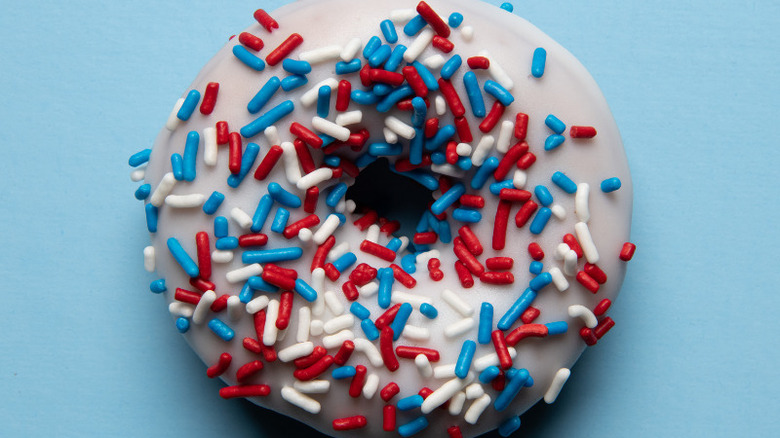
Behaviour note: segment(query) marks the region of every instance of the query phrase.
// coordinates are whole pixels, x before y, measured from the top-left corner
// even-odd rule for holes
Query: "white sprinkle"
[[[464,415],[464,420],[468,423],[473,425],[476,424],[479,418],[491,402],[491,397],[487,394],[483,394],[481,397],[474,401]]]
[[[319,380],[303,381],[295,380],[293,383],[293,387],[297,390],[302,393],[309,394],[323,394],[328,392],[331,386],[330,381],[326,380]]]
[[[279,312],[279,300],[270,300],[267,306],[266,313],[266,317],[262,342],[266,346],[272,346],[276,343],[278,334],[278,329],[276,326],[276,322]]]
[[[334,138],[341,141],[347,141],[351,134],[350,130],[333,122],[323,118],[316,116],[312,118],[312,126],[314,129]]]
[[[414,127],[410,126],[394,116],[388,116],[385,120],[386,127],[393,131],[401,137],[405,139],[410,140],[415,137],[416,133]]]
[[[571,249],[566,243],[560,242],[556,247],[555,251],[553,255],[555,259],[555,260],[562,261]]]
[[[558,267],[553,267],[548,271],[552,277],[553,283],[558,290],[562,292],[568,289],[569,285],[567,280],[561,271]]]
[[[354,110],[352,111],[340,113],[336,116],[335,121],[336,124],[342,126],[347,126],[361,123],[363,115],[362,110]]]
[[[452,397],[449,404],[448,411],[451,415],[455,416],[460,414],[462,410],[466,400],[466,395],[462,390]]]
[[[247,265],[237,269],[226,272],[226,280],[232,284],[245,281],[250,277],[254,276],[258,276],[262,274],[263,270],[262,266],[258,262],[253,264]]]
[[[476,399],[480,397],[485,393],[484,389],[480,383],[473,383],[467,386],[465,390],[466,396],[468,400],[472,400]]]
[[[339,200],[339,201],[334,209],[334,212],[343,214],[346,210],[346,201],[343,199]]]
[[[214,167],[217,164],[218,150],[216,134],[216,128],[211,126],[203,129],[204,147],[204,153],[203,155],[204,163],[208,166]]]
[[[378,243],[380,235],[380,229],[379,225],[375,224],[372,224],[368,229],[366,233],[365,240],[368,240],[375,243]]]
[[[589,196],[589,185],[586,183],[581,183],[577,185],[577,190],[575,194],[575,207],[574,209],[579,221],[587,223],[590,219],[589,204],[588,200]]]
[[[372,373],[367,376],[363,387],[362,392],[364,398],[369,400],[373,398],[378,388],[379,383],[379,379],[378,375]]]
[[[281,391],[281,397],[286,401],[312,414],[317,414],[321,411],[321,406],[319,402],[309,397],[290,386],[284,386]]]
[[[394,144],[398,142],[398,135],[387,127],[386,127],[382,130],[385,141],[390,144]]]
[[[564,207],[559,204],[555,203],[557,204],[553,204],[550,208],[553,215],[554,216],[559,220],[564,220],[566,216],[566,211]]]
[[[192,323],[198,325],[202,324],[205,320],[207,316],[211,306],[217,298],[215,291],[206,291],[201,297],[198,303],[195,307],[192,318]]]
[[[484,162],[487,157],[490,153],[493,147],[495,142],[495,138],[491,135],[484,135],[480,140],[477,145],[474,149],[472,156],[472,163],[476,166],[481,166]]]
[[[375,295],[378,291],[378,284],[372,281],[363,286],[358,287],[359,295],[365,298],[369,298]]]
[[[570,249],[566,254],[564,258],[564,266],[563,271],[565,275],[572,276],[576,275],[577,267],[577,262],[578,260],[576,251]]]
[[[527,180],[527,175],[525,171],[519,169],[514,171],[513,178],[513,186],[517,189],[521,189],[525,187]]]
[[[350,199],[345,201],[346,212],[350,213],[354,213],[357,207],[356,202],[353,200]]]
[[[230,213],[232,219],[238,224],[240,228],[247,230],[252,226],[253,222],[252,217],[250,216],[239,207],[234,207]]]
[[[470,156],[473,150],[472,146],[466,143],[459,143],[456,148],[456,153],[460,156]]]
[[[571,318],[581,318],[587,328],[594,328],[598,325],[598,321],[596,317],[591,310],[586,307],[582,305],[576,304],[578,305],[572,305],[568,307],[568,313]]]
[[[470,373],[466,379],[455,378],[448,381],[432,392],[423,402],[420,408],[423,414],[428,414],[438,407],[445,403],[473,380],[473,373]]]
[[[357,54],[362,48],[362,42],[360,38],[355,37],[350,40],[347,44],[345,44],[339,56],[345,62],[349,62],[354,59]]]
[[[298,180],[302,177],[297,155],[293,143],[289,142],[282,142],[281,146],[283,150],[282,158],[287,179],[290,184],[297,185]]]
[[[428,297],[420,295],[399,291],[392,291],[391,300],[392,304],[403,303],[407,303],[411,304],[414,309],[418,310],[423,303],[427,303],[433,306],[433,301]]]
[[[441,116],[445,114],[447,109],[447,105],[446,101],[442,96],[438,95],[435,98],[434,102],[435,110],[437,114],[437,115]]]
[[[323,321],[321,320],[312,320],[310,325],[311,333],[312,336],[318,336],[322,335],[323,331]]]
[[[229,319],[233,322],[239,321],[242,315],[243,305],[239,297],[235,295],[231,295],[227,301],[227,311]]]
[[[305,342],[309,341],[310,328],[311,320],[311,308],[307,306],[302,306],[298,312],[296,340],[298,342]]]
[[[565,368],[560,368],[556,373],[551,384],[544,396],[544,401],[548,404],[552,404],[557,398],[563,386],[569,378],[571,373],[569,369]]]
[[[339,244],[335,245],[329,252],[327,256],[327,262],[331,262],[339,258],[350,250],[350,246],[349,242],[345,241]]]
[[[312,240],[313,236],[313,232],[308,228],[303,228],[298,232],[297,237],[303,242],[308,242]]]
[[[135,169],[131,171],[130,176],[131,181],[136,182],[142,181],[145,177],[146,170],[146,166],[142,166],[140,167]]]
[[[475,320],[472,316],[461,320],[448,326],[444,329],[444,333],[446,337],[450,338],[457,337],[463,335],[470,330],[475,326]]]
[[[334,316],[339,316],[343,314],[345,309],[343,305],[335,292],[329,290],[324,293],[324,297],[325,303],[330,311]]]
[[[498,83],[508,91],[512,91],[514,84],[511,78],[502,67],[495,58],[492,57],[487,50],[483,50],[479,52],[479,55],[488,58],[490,63],[488,70],[489,75]]]
[[[463,26],[461,29],[461,35],[464,41],[469,42],[473,41],[474,34],[474,30],[472,26]]]
[[[585,257],[588,262],[592,264],[598,263],[599,259],[599,255],[588,226],[586,222],[579,222],[575,224],[575,232]]]
[[[322,339],[322,345],[327,349],[335,348],[340,346],[344,341],[349,340],[354,340],[356,335],[350,330],[344,330],[332,335],[324,336]]]
[[[285,362],[289,362],[294,360],[308,355],[312,353],[314,349],[314,343],[306,341],[308,342],[303,342],[297,343],[278,351],[277,356],[280,361]]]
[[[431,171],[435,173],[446,175],[457,179],[461,179],[465,177],[466,172],[459,168],[454,165],[447,163],[442,164],[431,164]]]
[[[313,240],[315,244],[320,245],[324,243],[336,230],[340,224],[340,220],[338,216],[334,214],[330,214],[326,219],[320,226],[317,231],[313,236]]]
[[[381,354],[377,348],[372,342],[365,338],[361,337],[353,340],[355,346],[355,350],[364,353],[373,367],[379,367],[383,366],[384,362],[382,358]]]
[[[424,341],[430,339],[430,330],[426,327],[421,327],[408,324],[404,328],[402,335],[403,338],[413,341]]]
[[[254,314],[262,310],[267,307],[270,301],[267,295],[260,295],[247,303],[246,308],[246,312],[249,314]]]
[[[287,334],[290,331],[286,328],[284,329],[282,329],[278,330],[277,339],[277,343],[281,343],[285,338]]]
[[[342,50],[342,47],[338,45],[330,45],[321,47],[300,53],[299,60],[305,61],[313,65],[332,60],[338,59]]]
[[[234,256],[233,252],[228,250],[214,250],[211,254],[211,258],[213,263],[223,264],[231,262],[233,260]]]
[[[481,372],[490,366],[498,366],[500,363],[498,357],[496,353],[490,353],[485,355],[478,358],[474,359],[473,366],[476,372]],[[509,354],[512,359],[516,358],[517,353],[516,349],[512,347],[508,347]]]
[[[440,365],[434,368],[433,369],[433,377],[437,379],[449,379],[455,377],[455,370],[456,364],[448,364],[444,365]]]
[[[181,121],[177,115],[183,104],[186,98],[179,98],[176,102],[170,114],[165,126],[168,131],[173,131],[180,125]]]
[[[172,208],[194,208],[202,206],[205,201],[205,197],[201,194],[195,193],[196,194],[178,195],[170,195],[166,196],[165,201],[165,205]]]
[[[452,291],[448,289],[444,289],[441,294],[441,298],[454,310],[461,314],[463,317],[467,317],[472,316],[474,312],[474,308],[466,302],[459,296]]]
[[[354,325],[354,316],[350,313],[346,313],[339,316],[333,318],[325,322],[323,328],[325,332],[329,334],[333,334],[342,330],[350,328]]]
[[[338,81],[334,78],[328,78],[318,83],[305,92],[300,98],[301,104],[305,107],[309,107],[316,103],[318,98],[319,89],[324,86],[329,86],[333,90],[338,87]]]
[[[395,9],[390,12],[390,19],[393,23],[397,25],[404,24],[408,22],[417,15],[416,9]]]
[[[446,61],[444,57],[440,54],[436,54],[429,57],[424,60],[423,64],[430,69],[434,70],[438,70],[444,65]]]
[[[323,296],[325,277],[325,272],[323,268],[317,268],[312,271],[310,284],[317,293],[317,297],[312,306],[312,314],[315,316],[320,316],[324,314],[325,308],[325,300]]]
[[[146,246],[143,251],[144,263],[144,267],[147,272],[154,272],[156,263],[155,254],[155,248],[152,246]]]
[[[150,203],[154,206],[158,208],[162,206],[166,198],[170,193],[176,184],[176,180],[172,172],[167,172],[163,177],[158,185],[152,194],[150,198]]]
[[[333,176],[333,170],[329,168],[325,167],[321,167],[301,177],[296,185],[297,188],[304,191],[321,183],[329,179]]]
[[[194,306],[187,303],[176,301],[174,301],[169,304],[168,309],[171,315],[184,317],[187,318],[192,318],[194,311]]]
[[[501,124],[497,141],[496,142],[496,150],[504,155],[509,149],[510,143],[513,133],[514,129],[514,122],[506,120],[501,122]]]
[[[279,135],[278,130],[274,124],[264,130],[264,135],[267,141],[271,145],[281,145],[281,139]]]
[[[433,369],[430,362],[428,358],[425,354],[419,354],[415,357],[414,361],[420,375],[424,378],[428,378],[432,377],[433,373]]]
[[[426,266],[430,259],[434,258],[438,258],[441,256],[440,251],[436,250],[430,250],[423,253],[416,254],[415,260],[416,264]]]
[[[401,242],[401,245],[397,251],[395,251],[399,254],[400,254],[404,252],[408,246],[410,242],[409,238],[406,236],[402,236],[398,238]]]
[[[434,31],[429,27],[425,27],[418,35],[415,40],[410,43],[403,57],[405,62],[411,63],[415,61],[429,45],[431,43],[434,36]]]

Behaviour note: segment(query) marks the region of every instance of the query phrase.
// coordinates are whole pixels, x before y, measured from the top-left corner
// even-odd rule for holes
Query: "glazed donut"
[[[554,401],[577,358],[615,324],[605,313],[619,290],[635,245],[628,243],[633,190],[619,132],[601,92],[582,64],[549,37],[510,11],[472,0],[391,1],[301,0],[272,12],[255,11],[256,23],[234,37],[211,59],[178,101],[153,146],[130,157],[136,180],[144,179],[135,196],[144,201],[151,243],[144,251],[145,269],[158,274],[150,289],[164,295],[176,326],[207,366],[207,377],[223,379],[222,398],[244,397],[261,406],[295,418],[329,435],[376,434],[474,436],[496,428],[505,436],[519,428],[519,415],[540,400]]]

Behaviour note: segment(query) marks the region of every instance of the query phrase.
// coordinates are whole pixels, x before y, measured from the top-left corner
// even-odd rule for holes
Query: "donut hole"
[[[397,220],[400,224],[400,228],[396,235],[407,236],[411,239],[414,234],[417,223],[433,200],[432,191],[415,181],[407,177],[391,171],[389,161],[385,158],[379,158],[361,171],[358,175],[353,185],[347,190],[346,199],[355,201],[357,207],[356,211],[373,210],[377,212],[379,216],[391,220]]]

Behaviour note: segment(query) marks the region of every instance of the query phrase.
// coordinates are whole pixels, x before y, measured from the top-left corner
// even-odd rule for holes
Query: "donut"
[[[475,436],[497,428],[504,437],[519,429],[520,415],[541,400],[552,404],[584,349],[595,344],[615,325],[607,310],[618,293],[635,247],[629,240],[633,188],[618,128],[596,83],[574,56],[510,9],[472,0],[393,1],[299,0],[270,13],[257,9],[251,26],[229,40],[178,99],[153,146],[130,156],[134,179],[141,182],[134,195],[143,202],[151,243],[144,250],[144,267],[156,276],[149,289],[163,295],[175,326],[205,364],[207,378],[224,380],[219,397],[246,399],[334,436]]]

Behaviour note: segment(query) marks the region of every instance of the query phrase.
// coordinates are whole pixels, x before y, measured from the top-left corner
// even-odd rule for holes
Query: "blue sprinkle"
[[[552,214],[552,210],[546,207],[541,207],[537,212],[529,228],[530,232],[536,235],[540,234],[546,226]]]
[[[478,333],[478,342],[483,345],[491,343],[492,328],[494,311],[493,305],[488,302],[483,302],[481,305],[479,318]]]
[[[323,159],[323,163],[326,165],[336,167],[340,166],[341,158],[335,155],[326,155]]]
[[[351,304],[350,308],[350,312],[358,318],[362,320],[365,320],[370,317],[370,311],[365,307],[356,301]]]
[[[403,61],[403,57],[407,49],[407,47],[401,44],[397,44],[392,53],[385,63],[384,68],[388,71],[396,71]]]
[[[333,266],[341,273],[345,272],[350,267],[355,264],[357,260],[357,256],[352,252],[348,252],[343,255],[337,259],[332,262]]]
[[[535,275],[540,275],[543,269],[543,263],[539,261],[534,261],[530,263],[529,268],[529,272]]]
[[[154,293],[161,293],[166,291],[167,289],[165,279],[159,279],[150,283],[150,291]]]
[[[463,77],[463,81],[468,99],[473,113],[475,117],[486,117],[486,109],[484,99],[482,95],[476,74],[472,71],[468,71]]]
[[[534,192],[537,198],[543,206],[547,207],[553,203],[553,196],[545,186],[541,185],[537,185],[534,190]]]
[[[241,45],[235,45],[232,50],[234,56],[247,66],[257,71],[262,71],[265,67],[265,62],[260,58],[249,52],[246,48]]]
[[[491,383],[494,379],[500,375],[501,371],[497,366],[493,365],[488,367],[481,372],[479,376],[479,380],[484,384]]]
[[[462,23],[464,18],[463,15],[457,12],[453,12],[449,17],[448,19],[448,23],[450,27],[455,28],[459,27]]]
[[[392,52],[392,48],[387,45],[382,45],[372,53],[368,60],[369,65],[373,68],[378,68],[382,66],[387,60],[390,56]]]
[[[260,277],[257,276],[253,276],[248,279],[246,284],[252,289],[267,292],[278,292],[279,288],[278,287],[267,282]]]
[[[213,191],[202,207],[203,211],[208,215],[214,215],[218,209],[221,205],[225,198],[225,195],[217,191]]]
[[[367,153],[365,153],[357,158],[354,163],[358,168],[362,169],[377,160],[377,157],[371,155]]]
[[[448,191],[444,193],[431,205],[430,210],[434,215],[440,215],[450,206],[456,202],[460,197],[466,193],[466,188],[462,183],[458,182],[451,187]]]
[[[428,303],[422,303],[419,310],[420,310],[421,315],[422,314],[429,319],[433,319],[437,318],[438,314],[438,310],[432,305]]]
[[[372,320],[368,319],[364,319],[360,325],[367,339],[373,341],[379,338],[380,333],[375,325]]]
[[[259,154],[260,146],[254,143],[249,143],[244,152],[241,159],[241,166],[238,174],[231,174],[228,178],[227,182],[230,187],[237,188],[251,170]]]
[[[427,23],[422,16],[418,14],[409,21],[404,27],[403,32],[408,36],[414,36],[424,28],[427,24]]]
[[[552,176],[552,181],[560,188],[565,192],[569,194],[575,194],[577,190],[577,184],[562,172],[556,171]]]
[[[422,396],[418,394],[414,394],[416,395],[409,396],[398,400],[396,408],[401,411],[408,411],[417,408],[421,406],[424,400]]]
[[[513,433],[519,429],[521,425],[521,420],[518,415],[505,420],[499,425],[498,432],[500,436],[505,437],[509,437]]]
[[[157,231],[158,215],[158,208],[151,204],[146,204],[145,207],[147,228],[150,233],[154,233]]]
[[[200,137],[197,131],[190,131],[187,136],[183,156],[183,176],[185,181],[194,181],[196,174],[196,161]]]
[[[510,378],[506,385],[504,390],[497,396],[493,407],[499,412],[505,410],[523,387],[529,376],[528,370],[521,369]]]
[[[393,87],[387,84],[380,83],[376,83],[372,88],[372,91],[375,95],[380,96],[385,96],[392,92],[393,91]]]
[[[512,4],[508,2],[505,2],[500,5],[500,8],[509,12],[513,12],[514,7],[513,6]]]
[[[239,294],[240,303],[241,302],[245,304],[249,302],[253,299],[254,295],[254,291],[253,290],[250,286],[249,281],[245,282]]]
[[[452,234],[449,223],[446,219],[439,222],[438,232],[439,236],[439,240],[443,243],[447,244],[452,242]]]
[[[470,170],[473,166],[473,162],[472,162],[470,157],[460,157],[457,162],[456,165],[461,169],[465,171],[466,171]]]
[[[336,368],[332,371],[332,378],[336,380],[347,379],[345,378],[350,378],[356,375],[356,368],[353,366],[344,366]]]
[[[180,334],[181,333],[185,333],[189,330],[190,326],[190,320],[184,317],[179,317],[176,321],[176,327]]]
[[[545,272],[538,275],[532,279],[529,283],[529,288],[537,292],[541,290],[548,285],[552,283],[552,277],[549,272]]]
[[[621,188],[622,184],[619,178],[613,177],[614,178],[609,178],[602,181],[601,186],[601,190],[605,193],[609,193],[617,190]]]
[[[245,138],[250,138],[262,132],[267,128],[275,124],[284,117],[293,112],[294,108],[294,104],[291,100],[287,100],[276,106],[245,126],[241,128],[240,133]]]
[[[483,164],[474,174],[470,183],[470,187],[475,190],[481,190],[492,175],[495,170],[499,165],[500,161],[498,158],[492,156],[487,158]]]
[[[318,91],[317,106],[317,115],[322,118],[327,118],[329,114],[330,106],[330,102],[332,90],[331,90],[330,86],[325,85],[320,87]]]
[[[489,186],[489,190],[493,195],[498,196],[501,190],[506,188],[509,189],[514,189],[514,185],[512,180],[507,180],[499,182],[493,183]]]
[[[242,257],[242,261],[246,264],[258,263],[262,264],[267,263],[274,263],[283,261],[296,260],[300,258],[303,254],[302,248],[298,247],[283,247],[279,248],[262,250],[248,251],[243,252]]]
[[[145,163],[149,160],[151,153],[151,149],[145,149],[134,154],[129,158],[128,163],[131,167],[137,167]]]
[[[335,68],[335,72],[337,75],[341,75],[353,73],[358,72],[362,67],[362,62],[356,58],[349,62],[340,61],[336,63]]]
[[[151,191],[151,185],[149,184],[144,184],[140,186],[139,186],[137,190],[135,191],[134,195],[137,200],[144,200],[150,195]]]
[[[220,238],[228,236],[228,221],[226,217],[222,216],[217,216],[214,221],[214,233],[215,237]]]
[[[561,135],[554,134],[547,137],[545,141],[544,150],[548,151],[552,150],[558,147],[565,141],[565,137]]]
[[[397,143],[395,144],[390,144],[381,142],[369,145],[368,152],[370,154],[377,157],[382,156],[396,156],[401,154],[403,150],[403,146]]]
[[[440,71],[440,76],[446,80],[450,80],[453,75],[458,71],[462,64],[462,56],[455,54],[450,59],[445,62]]]
[[[299,277],[295,282],[294,290],[300,295],[308,302],[314,302],[317,298],[317,293],[315,289]]]
[[[180,153],[175,153],[171,155],[171,162],[172,172],[176,181],[184,181],[183,159]]]
[[[360,90],[352,90],[350,96],[352,101],[362,105],[374,105],[380,100],[380,96],[378,96],[371,92]]]
[[[215,318],[208,322],[208,327],[218,336],[225,341],[231,341],[235,335],[235,333],[229,326],[219,319]]]
[[[304,75],[308,74],[312,71],[312,67],[310,63],[306,61],[299,60],[295,60],[291,58],[285,58],[282,63],[282,68],[286,71],[292,74],[297,75]]]
[[[299,197],[281,187],[281,185],[275,182],[271,182],[268,186],[268,192],[274,201],[291,208],[296,208],[301,207],[302,203]]]
[[[549,128],[556,134],[561,134],[566,130],[566,125],[559,119],[555,115],[549,114],[545,120],[545,125]]]
[[[393,331],[393,340],[396,341],[399,339],[411,314],[413,310],[411,304],[404,302],[400,307],[396,316],[390,326]]]
[[[535,49],[533,56],[531,71],[533,76],[537,78],[541,78],[544,73],[546,62],[546,50],[542,47]]]
[[[342,198],[346,194],[348,187],[345,183],[341,182],[335,185],[326,198],[326,205],[332,208],[336,207]]]
[[[301,75],[290,75],[281,80],[281,87],[286,93],[300,87],[308,83],[308,77]]]
[[[452,215],[453,219],[461,222],[470,223],[476,223],[480,222],[482,218],[482,214],[478,210],[464,207],[460,207],[453,210]]]
[[[224,237],[216,240],[215,244],[215,248],[219,250],[230,250],[234,249],[238,247],[238,237]]]
[[[435,91],[439,89],[439,86],[435,76],[433,74],[426,66],[418,61],[414,61],[412,64],[415,68],[428,89],[431,91]]]
[[[566,333],[568,329],[568,325],[566,321],[556,321],[558,322],[553,322],[545,324],[548,329],[548,335],[555,335],[562,334]]]
[[[281,86],[281,80],[276,76],[272,76],[249,102],[247,105],[247,110],[252,114],[257,114],[271,99]]]
[[[424,211],[420,218],[416,227],[415,231],[419,233],[428,231],[429,229],[429,218],[431,215],[430,211],[426,210],[427,211]]]
[[[427,216],[428,220],[428,224],[429,228],[435,231],[437,231],[438,230],[440,221],[432,214],[428,214]]]
[[[167,240],[168,248],[173,257],[186,273],[191,277],[199,277],[199,269],[196,263],[187,253],[176,238],[172,237]]]
[[[399,426],[397,430],[400,435],[405,438],[416,434],[422,431],[429,426],[429,422],[425,416],[420,416],[410,422],[403,425]]]
[[[279,207],[272,222],[271,231],[281,234],[286,227],[290,217],[290,211],[282,207]]]
[[[433,164],[440,165],[447,163],[446,157],[444,153],[442,152],[435,152],[431,154],[431,159]]]
[[[421,128],[424,126],[427,115],[427,107],[424,99],[418,96],[417,96],[412,99],[413,114],[412,115],[412,125],[417,128]]]
[[[388,43],[393,44],[397,43],[398,37],[395,27],[392,21],[387,19],[380,22],[380,28],[385,39]]]
[[[514,100],[514,98],[511,93],[498,83],[492,80],[487,80],[484,85],[484,91],[492,96],[498,100],[502,105],[507,106],[511,105]]]
[[[466,340],[463,344],[456,363],[455,372],[456,376],[464,380],[467,376],[473,360],[476,349],[476,343],[472,340]]]
[[[390,111],[398,102],[408,97],[411,97],[414,93],[413,89],[407,83],[397,88],[392,92],[385,97],[377,104],[376,109],[377,111],[382,113]]]
[[[523,293],[507,311],[498,322],[497,328],[504,331],[508,330],[520,317],[523,312],[529,307],[537,295],[537,292],[530,288],[528,288]]]
[[[380,268],[378,275],[380,282],[378,292],[378,303],[381,308],[386,309],[390,306],[391,302],[392,288],[394,281],[394,276],[391,268]]]
[[[401,260],[401,266],[403,270],[410,274],[414,274],[416,271],[416,258],[414,254],[408,254],[403,256]]]
[[[201,94],[196,90],[191,90],[187,95],[182,105],[177,113],[177,118],[183,121],[187,121],[191,116],[195,110],[200,100]]]
[[[377,36],[372,36],[363,48],[362,55],[365,59],[369,59],[369,58],[373,53],[376,50],[382,45],[381,39]]]
[[[399,250],[403,243],[399,238],[394,238],[390,240],[386,246],[386,248],[387,248],[395,252]]]

